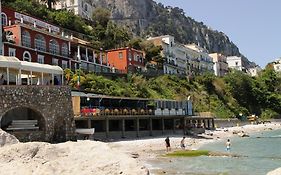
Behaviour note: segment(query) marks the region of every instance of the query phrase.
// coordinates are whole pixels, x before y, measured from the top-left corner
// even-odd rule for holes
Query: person
[[[184,149],[185,149],[185,137],[183,137],[180,143],[181,148]]]
[[[230,144],[230,139],[228,139],[226,143],[226,151],[230,151],[230,147],[231,143]]]
[[[167,152],[170,151],[171,151],[170,140],[168,136],[165,140],[166,144],[166,148]]]
[[[59,85],[60,84],[58,79],[55,75],[54,77],[54,85]]]
[[[0,85],[4,85],[5,81],[4,79],[4,75],[2,74],[1,73],[0,80]]]

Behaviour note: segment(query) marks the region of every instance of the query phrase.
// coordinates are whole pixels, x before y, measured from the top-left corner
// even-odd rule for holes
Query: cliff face
[[[184,44],[195,43],[206,49],[210,52],[217,52],[222,53],[226,55],[235,55],[240,56],[239,50],[236,45],[232,43],[229,39],[224,33],[213,30],[204,25],[202,22],[198,22],[191,18],[186,16],[183,10],[179,8],[165,7],[161,4],[158,4],[152,0],[92,0],[92,5],[95,7],[101,7],[108,8],[112,13],[112,20],[121,25],[123,25],[135,34],[135,35],[145,37],[150,36],[165,35],[167,34],[175,36],[176,41]]]

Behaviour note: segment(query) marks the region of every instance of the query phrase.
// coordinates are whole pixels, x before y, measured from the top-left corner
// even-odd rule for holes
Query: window
[[[86,3],[84,6],[84,11],[88,12],[86,11],[88,11],[88,7]]]
[[[63,60],[62,61],[62,68],[64,69],[68,68],[68,62]]]
[[[52,39],[51,39],[49,43],[49,52],[53,54],[58,55],[59,53],[59,45],[57,41],[58,40]]]
[[[27,51],[26,50],[23,54],[23,61],[26,61],[31,62],[31,54]]]
[[[3,26],[6,26],[7,24],[7,15],[5,13],[1,13],[1,21]]]
[[[46,43],[45,39],[42,35],[38,34],[35,36],[35,49],[42,51],[46,51]]]
[[[58,59],[54,58],[52,58],[52,65],[60,65],[58,63]]]
[[[26,47],[31,47],[31,40],[30,33],[28,31],[24,30],[22,33],[22,45]]]
[[[37,62],[41,64],[44,64],[44,56],[42,55],[38,55]]]
[[[119,59],[123,59],[123,52],[119,52]]]
[[[12,48],[9,48],[9,52],[8,50],[9,56],[14,57],[16,56],[16,49]]]
[[[138,61],[139,55],[135,54],[134,57],[134,61]]]
[[[129,51],[129,59],[128,57],[129,61],[131,61],[133,56],[132,55],[131,51]]]
[[[238,62],[235,62],[235,65],[238,66]]]
[[[63,42],[61,50],[62,54],[62,56],[64,56],[68,57],[69,51],[68,50],[68,46],[65,42],[64,44]]]

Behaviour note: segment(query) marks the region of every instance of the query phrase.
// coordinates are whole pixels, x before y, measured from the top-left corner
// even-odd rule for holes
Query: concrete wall
[[[26,108],[31,109],[39,113],[43,118],[45,125],[44,130],[38,134],[32,131],[18,132],[10,132],[15,135],[20,140],[27,141],[31,140],[53,142],[63,142],[69,140],[75,140],[75,125],[72,106],[71,95],[71,91],[69,87],[65,86],[0,86],[0,121],[5,114],[10,111],[14,109],[23,107]]]

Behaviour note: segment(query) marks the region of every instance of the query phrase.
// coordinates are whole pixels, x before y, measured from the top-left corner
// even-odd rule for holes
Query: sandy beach
[[[41,143],[37,142],[23,143],[17,143],[17,141],[10,140],[8,144],[0,147],[0,164],[1,174],[18,174],[22,175],[53,174],[88,174],[102,175],[106,174],[147,175],[149,173],[146,167],[149,167],[146,161],[157,159],[159,155],[166,154],[164,138],[166,137],[160,137],[156,138],[148,138],[125,141],[119,141],[107,143],[92,141],[87,141],[69,142],[58,144]],[[244,134],[251,136],[252,133],[270,130],[281,129],[281,123],[272,123],[270,124],[248,125],[240,127],[224,128],[219,128],[215,131],[208,132],[199,138],[187,137],[185,142],[187,146],[187,149],[198,149],[201,145],[223,139],[229,138],[235,135]],[[178,135],[176,136],[170,136],[172,151],[175,150],[180,149],[180,141],[183,137]]]
[[[201,135],[197,138],[186,136],[185,143],[187,147],[186,148],[191,150],[195,150],[204,144],[216,141],[225,140],[234,136],[240,135],[241,137],[249,135],[249,137],[253,133],[261,132],[271,130],[281,129],[281,123],[268,123],[270,124],[248,125],[237,127],[222,128],[218,128],[214,131],[206,131],[206,133]],[[110,147],[117,148],[128,154],[138,154],[141,161],[146,160],[153,159],[157,156],[166,153],[165,143],[164,141],[166,137],[161,137],[157,138],[152,138],[124,141],[114,142],[110,143]],[[176,136],[171,135],[170,139],[172,151],[181,149],[180,146],[180,142],[183,136],[175,135]]]

